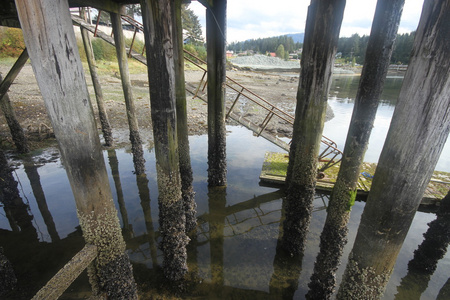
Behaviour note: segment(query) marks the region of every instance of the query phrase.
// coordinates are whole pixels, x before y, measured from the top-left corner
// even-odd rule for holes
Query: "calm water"
[[[228,127],[227,146],[228,172],[228,187],[221,192],[207,191],[207,136],[190,136],[191,154],[199,222],[197,235],[189,249],[190,270],[197,275],[197,283],[191,292],[192,297],[211,299],[247,299],[282,298],[276,291],[280,288],[273,279],[280,278],[298,283],[289,288],[283,286],[294,299],[304,299],[318,249],[320,233],[326,216],[325,207],[328,200],[324,195],[316,195],[308,242],[300,270],[286,269],[283,264],[284,258],[276,249],[281,215],[282,195],[277,189],[259,186],[259,176],[266,151],[281,151],[277,147],[263,139],[254,137],[250,131],[240,127]],[[27,161],[14,160],[16,177],[23,202],[30,206],[26,213],[32,216],[30,234],[14,233],[2,208],[0,218],[0,244],[15,267],[21,281],[19,288],[33,284],[32,291],[16,293],[26,300],[83,246],[73,198],[65,172],[56,149],[47,149]],[[130,149],[118,149],[103,152],[116,205],[127,242],[128,253],[133,263],[138,284],[147,290],[159,285],[157,278],[161,276],[162,254],[156,247],[158,240],[158,220],[157,189],[154,152],[151,148],[145,151],[147,183],[140,186],[134,173]],[[342,149],[350,117],[358,77],[344,76],[335,78],[331,92],[330,105],[337,116],[325,125],[325,135],[334,139]],[[407,263],[413,257],[413,252],[422,241],[422,235],[427,229],[427,223],[436,218],[434,214],[418,212],[400,253],[384,299],[393,299],[402,279],[407,273]],[[390,78],[387,84],[389,88],[379,109],[366,160],[376,162],[388,128],[401,78]],[[439,263],[421,299],[435,299],[441,288],[449,277],[450,254],[447,254]],[[351,214],[349,238],[337,276],[339,282],[345,267],[346,261],[354,240],[364,203],[356,202]],[[66,298],[74,298],[89,289],[86,278],[82,277],[66,292]],[[448,142],[436,169],[450,171]],[[219,239],[210,240],[210,234],[220,235]]]

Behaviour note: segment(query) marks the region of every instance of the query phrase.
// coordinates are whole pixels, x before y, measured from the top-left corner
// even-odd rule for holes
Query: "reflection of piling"
[[[130,134],[130,139],[132,147],[133,159],[136,174],[141,174],[145,172],[145,161],[143,152],[142,143],[139,132],[138,124],[132,91],[130,76],[128,66],[128,59],[126,49],[125,40],[121,24],[122,24],[120,15],[116,13],[110,13],[112,26],[114,34],[115,45],[121,78],[124,95]]]
[[[32,223],[33,217],[28,212],[28,206],[23,201],[17,188],[18,184],[15,180],[12,174],[12,170],[9,166],[3,151],[0,151],[0,201],[3,205],[3,208],[7,217],[11,227],[14,232],[20,232],[23,239],[32,242],[38,241],[38,237],[37,232]]]
[[[415,37],[410,63],[405,76],[389,130],[377,167],[372,186],[361,220],[355,241],[337,297],[339,299],[357,299],[380,298],[383,294],[390,277],[400,250],[447,138],[450,130],[450,120],[448,94],[450,90],[450,81],[448,53],[450,42],[447,36],[450,19],[450,6],[447,1],[424,1],[421,18]]]
[[[310,222],[314,199],[320,143],[323,129],[329,87],[331,83],[331,76],[345,4],[345,0],[337,0],[335,1],[311,1],[308,11],[305,33],[305,40],[301,63],[301,73],[297,96],[297,102],[294,125],[293,137],[291,146],[287,176],[286,180],[287,196],[286,218],[284,222],[284,232],[281,243],[283,248],[293,255],[298,255],[304,252],[306,237]]]
[[[49,0],[23,0],[16,5],[25,40],[32,62],[35,75],[47,108],[47,113],[52,123],[68,178],[73,192],[80,224],[86,243],[96,245],[99,253],[88,271],[94,294],[107,293],[109,298],[118,298],[137,299],[136,288],[129,259],[125,252],[125,244],[122,236],[118,217],[113,201],[92,108],[81,62],[78,51],[67,1],[56,2]]]
[[[151,207],[150,202],[151,201],[150,196],[150,191],[148,187],[148,180],[145,174],[136,175],[136,179],[140,198],[141,202],[141,206],[143,210],[148,239],[153,268],[155,269],[158,265],[157,258],[157,250],[156,243],[155,232],[152,219]]]
[[[220,293],[220,287],[223,287],[224,283],[224,230],[226,214],[225,208],[226,204],[226,187],[216,187],[214,188],[209,188],[208,197],[210,219],[209,223],[210,243],[211,268],[212,284],[217,289],[216,293]],[[219,296],[221,295],[217,294],[215,295]]]
[[[48,208],[45,195],[41,185],[40,178],[37,168],[32,161],[24,162],[24,170],[27,175],[37,204],[45,224],[46,224],[48,232],[51,238],[52,242],[60,240],[53,218]]]
[[[115,150],[110,148],[108,151],[108,158],[115,187],[117,195],[117,199],[119,206],[119,211],[121,215],[123,223],[123,230],[124,238],[127,239],[131,238],[133,235],[133,231],[132,226],[133,225],[129,224],[128,216],[124,199],[122,187],[120,177],[118,161]]]
[[[150,92],[151,114],[155,147],[156,166],[158,183],[161,240],[160,247],[164,254],[163,268],[165,276],[172,281],[181,280],[187,272],[187,259],[186,246],[189,240],[185,232],[185,211],[181,191],[181,184],[176,117],[175,80],[173,36],[172,9],[173,2],[164,0],[156,1],[142,0],[141,4],[147,53],[148,77],[151,84]]]
[[[208,105],[208,182],[209,186],[223,186],[227,184],[226,173],[227,173],[226,160],[226,140],[225,107],[226,53],[226,16],[227,0],[215,0],[206,2],[210,4],[207,8],[206,15],[206,25],[207,29],[206,33],[207,47],[207,79],[208,85],[207,89]]]
[[[92,80],[95,93],[99,116],[99,118],[105,142],[106,147],[112,146],[113,142],[111,127],[109,121],[106,110],[104,104],[103,95],[99,77],[97,73],[96,64],[92,45],[90,36],[87,29],[81,26],[80,25],[80,29],[82,37],[88,64]],[[85,9],[83,7],[82,12],[82,18],[84,19],[85,14],[84,13]]]
[[[403,5],[404,0],[381,0],[377,2],[377,7],[369,40],[366,54],[366,58],[355,102],[354,110],[337,179],[330,198],[327,217],[320,239],[320,251],[317,257],[311,281],[308,285],[310,289],[305,298],[310,299],[329,299],[333,293],[336,282],[335,274],[341,259],[343,249],[347,241],[347,226],[350,215],[351,208],[355,201],[358,181],[365,152],[367,148],[380,97],[383,90],[384,80],[387,73]]]
[[[194,229],[197,225],[196,218],[196,212],[195,193],[192,186],[193,180],[193,175],[191,166],[188,134],[187,113],[186,91],[185,87],[184,64],[183,41],[183,32],[181,20],[181,8],[182,0],[176,0],[173,6],[174,14],[174,23],[173,21],[174,31],[173,37],[174,43],[174,59],[175,75],[176,103],[177,127],[180,169],[182,189],[182,193],[186,214],[186,232],[188,233]]]
[[[282,214],[279,227],[279,235],[273,265],[274,270],[269,285],[269,291],[272,299],[293,299],[295,293],[298,288],[298,282],[302,269],[302,264],[303,254],[292,256],[283,249],[281,245],[281,240],[283,232],[283,222],[285,209],[282,210]],[[286,206],[286,201],[283,200],[283,209]]]
[[[437,218],[433,221],[429,223],[429,227],[427,231],[424,235],[424,240],[417,250],[414,251],[414,257],[408,264],[408,273],[402,280],[400,285],[395,300],[406,299],[413,299],[413,295],[419,299],[421,294],[425,291],[428,286],[428,283],[437,266],[438,261],[444,256],[447,251],[448,244],[450,243],[450,191],[445,198],[441,202],[441,206],[436,214]]]

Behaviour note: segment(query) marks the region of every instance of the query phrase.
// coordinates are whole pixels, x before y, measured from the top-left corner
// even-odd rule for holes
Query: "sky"
[[[305,26],[308,6],[310,2],[309,0],[280,0],[276,1],[270,0],[227,0],[227,43],[267,37],[277,36],[292,33],[303,33]],[[348,37],[355,33],[362,35],[369,35],[376,6],[376,0],[347,0],[345,9],[343,22],[341,28],[340,37]],[[405,3],[398,33],[407,33],[416,30],[419,20],[423,4],[423,0],[405,0]],[[205,8],[198,2],[194,0],[189,6],[199,18],[204,36],[206,35],[205,22]]]

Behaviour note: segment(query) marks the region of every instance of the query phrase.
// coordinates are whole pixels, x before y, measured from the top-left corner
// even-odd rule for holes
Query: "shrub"
[[[25,45],[21,29],[16,28],[12,28],[0,27],[0,57],[18,57],[22,52],[25,48]]]

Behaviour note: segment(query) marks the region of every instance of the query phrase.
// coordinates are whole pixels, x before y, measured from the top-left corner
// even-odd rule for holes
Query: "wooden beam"
[[[44,299],[49,300],[58,299],[70,285],[87,267],[97,256],[97,246],[87,244],[84,248],[73,257],[41,290],[31,299],[36,300]]]
[[[27,50],[28,49],[24,49],[22,53],[14,64],[10,71],[9,71],[7,75],[1,83],[0,86],[0,100],[5,95],[13,82],[17,76],[28,59],[29,58]]]
[[[130,4],[137,4],[140,2],[135,0],[124,1],[102,0],[69,0],[69,6],[72,7],[92,7],[100,10],[105,11],[112,13],[121,13],[121,9],[123,5]]]

